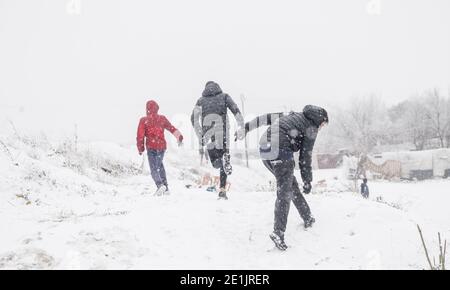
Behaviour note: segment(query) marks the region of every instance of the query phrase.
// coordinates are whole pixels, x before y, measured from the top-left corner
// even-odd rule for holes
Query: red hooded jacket
[[[148,101],[146,106],[147,110],[147,116],[140,119],[140,120],[137,132],[137,145],[139,153],[143,153],[145,150],[145,148],[149,149],[158,150],[166,150],[167,144],[165,139],[164,130],[168,130],[177,138],[178,142],[182,142],[183,138],[182,134],[169,122],[165,116],[158,115],[159,107],[157,103],[153,101]],[[144,145],[144,139],[146,139],[146,148]]]

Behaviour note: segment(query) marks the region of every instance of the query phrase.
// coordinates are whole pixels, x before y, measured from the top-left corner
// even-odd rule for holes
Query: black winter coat
[[[206,141],[210,140],[212,136],[223,136],[225,144],[229,138],[229,122],[227,114],[228,109],[233,113],[237,121],[239,127],[244,127],[244,119],[238,107],[231,97],[227,94],[223,93],[219,85],[214,82],[208,82],[206,85],[201,97],[197,102],[191,115],[191,122],[199,139]]]
[[[304,108],[303,112],[292,112],[288,114],[281,113],[269,114],[258,117],[251,121],[245,124],[246,133],[256,128],[266,125],[270,126],[261,138],[260,143],[260,150],[262,158],[266,160],[283,160],[292,159],[294,152],[299,152],[299,164],[303,181],[309,184],[312,180],[312,153],[314,145],[320,125],[324,122],[328,122],[328,115],[325,109],[315,106],[309,105]]]

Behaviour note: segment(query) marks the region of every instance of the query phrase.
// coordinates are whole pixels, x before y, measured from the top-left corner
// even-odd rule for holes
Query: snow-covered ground
[[[230,201],[217,201],[215,192],[209,192],[202,188],[186,188],[211,168],[200,166],[197,154],[183,148],[170,150],[167,154],[166,163],[172,195],[162,197],[153,196],[154,186],[149,175],[147,163],[141,173],[143,158],[137,155],[134,147],[127,148],[108,143],[75,144],[71,141],[52,143],[43,138],[32,138],[21,136],[0,136],[0,252],[0,269],[206,269],[421,269],[427,267],[416,226],[421,224],[432,255],[436,255],[437,231],[450,238],[450,201],[449,180],[437,180],[415,183],[370,182],[371,198],[366,200],[350,191],[351,184],[342,180],[338,170],[315,171],[315,192],[307,197],[317,222],[313,228],[306,231],[293,206],[291,210],[286,238],[289,248],[286,252],[277,251],[268,237],[273,225],[273,208],[275,197],[272,177],[257,160],[252,161],[249,170],[236,161],[231,181]]]

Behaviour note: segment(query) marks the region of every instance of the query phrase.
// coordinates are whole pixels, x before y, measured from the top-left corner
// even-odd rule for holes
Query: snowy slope
[[[420,269],[426,266],[415,225],[420,222],[431,245],[435,240],[434,236],[437,230],[450,237],[450,215],[446,212],[435,213],[437,203],[440,211],[450,199],[447,190],[449,181],[435,181],[420,183],[373,183],[371,200],[365,200],[348,191],[349,186],[339,179],[339,171],[315,171],[315,181],[325,181],[315,187],[317,192],[307,197],[317,221],[313,228],[305,231],[296,211],[292,206],[286,237],[290,250],[282,253],[275,249],[267,236],[272,229],[275,194],[268,183],[273,180],[257,159],[251,162],[251,170],[236,164],[231,179],[232,187],[229,201],[218,201],[215,193],[208,192],[203,188],[186,189],[185,184],[192,184],[203,173],[212,169],[200,166],[196,153],[183,148],[174,149],[167,153],[166,163],[172,195],[158,198],[151,194],[155,189],[148,174],[148,166],[141,172],[142,158],[136,154],[134,147],[127,148],[108,143],[75,144],[71,142],[51,143],[42,138],[0,136],[4,145],[0,147],[0,268],[39,269],[123,269],[173,269],[222,268],[245,269],[249,268],[278,269],[379,269]],[[427,189],[432,189],[434,196],[429,200]],[[383,203],[377,202],[375,196],[383,196]]]

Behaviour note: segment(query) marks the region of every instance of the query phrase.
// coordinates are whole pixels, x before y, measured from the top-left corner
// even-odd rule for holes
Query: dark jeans
[[[287,220],[289,212],[291,199],[292,200],[300,215],[305,222],[311,218],[311,211],[305,199],[301,193],[296,177],[294,176],[295,162],[292,158],[289,160],[276,160],[272,161],[268,160],[263,160],[264,165],[273,173],[276,178],[277,186],[277,196],[274,214],[275,214],[274,231],[282,234],[286,231]]]
[[[363,184],[365,183],[361,184],[361,195],[365,198],[369,198],[369,189],[367,185],[368,184]]]
[[[227,174],[225,173],[223,161],[223,155],[224,155],[226,151],[221,149],[217,149],[213,148],[214,149],[208,149],[208,154],[212,164],[214,168],[221,170],[220,171],[220,188],[226,188],[227,178]]]
[[[150,168],[152,177],[155,183],[158,188],[162,185],[168,186],[165,169],[163,163],[163,162],[165,151],[155,150],[148,149],[147,152]]]
[[[214,147],[207,150],[209,158],[213,167],[220,170],[220,188],[226,188],[227,180],[227,174],[225,173],[223,161],[223,157],[225,153],[229,153],[227,142],[227,140],[224,136],[224,140],[222,148],[218,148]],[[211,139],[211,142],[215,143],[215,140],[214,135]]]

